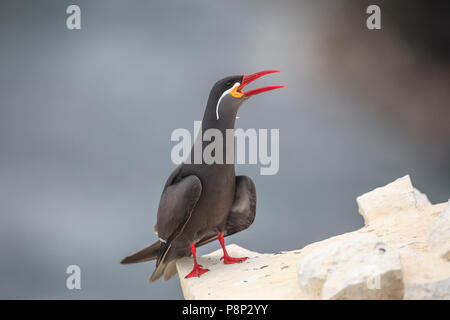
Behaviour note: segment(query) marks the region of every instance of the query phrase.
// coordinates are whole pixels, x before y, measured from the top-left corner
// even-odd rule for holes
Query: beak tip
[[[239,88],[242,90],[245,86],[257,79],[268,74],[275,73],[280,73],[280,71],[278,70],[264,70],[266,71],[262,71],[252,74],[243,76],[242,82]],[[246,97],[247,98],[253,95],[272,90],[282,88],[284,88],[284,86],[268,86],[270,87],[265,87],[248,91],[247,92],[243,92],[245,98]]]

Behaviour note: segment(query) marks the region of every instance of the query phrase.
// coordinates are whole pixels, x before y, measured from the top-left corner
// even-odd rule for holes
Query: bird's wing
[[[201,194],[202,186],[200,179],[194,175],[190,175],[178,180],[175,179],[174,183],[166,187],[162,193],[158,209],[156,229],[158,230],[158,236],[162,242],[169,243],[181,232],[189,219],[194,208]]]
[[[183,164],[182,162],[181,164],[177,166],[169,176],[167,179],[165,184],[163,188],[163,192],[161,193],[164,193],[167,188],[168,187],[173,184],[174,184],[176,180],[180,178],[181,171]],[[158,233],[158,227],[156,223],[154,226],[154,231],[157,235]]]
[[[236,176],[235,197],[227,219],[226,228],[224,232],[224,236],[228,236],[246,229],[253,223],[256,213],[256,190],[253,182],[248,176]],[[211,233],[206,235],[196,246],[201,246],[217,239],[219,235]]]
[[[228,236],[246,229],[253,223],[256,213],[256,189],[253,181],[248,176],[236,176],[235,198],[229,213],[226,225],[226,235]]]
[[[196,175],[191,175],[181,178],[179,172],[173,176],[172,182],[168,180],[161,196],[157,216],[157,223],[155,228],[162,244],[161,252],[157,262],[156,268],[149,281],[153,282],[164,274],[168,262],[164,261],[171,248],[172,243],[183,231],[185,226],[189,220],[201,194],[202,186],[200,179]],[[170,276],[173,273],[169,271],[165,278]]]
[[[158,210],[158,215],[157,222],[154,228],[160,239],[165,242],[158,241],[146,248],[122,260],[121,263],[125,264],[130,263],[135,263],[158,259],[164,254],[173,238],[189,219],[191,213],[200,195],[202,186],[199,179],[194,176],[181,177],[181,173],[182,163],[171,173],[164,186]]]

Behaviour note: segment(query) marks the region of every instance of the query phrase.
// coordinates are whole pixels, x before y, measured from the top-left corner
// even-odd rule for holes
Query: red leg
[[[222,247],[224,255],[223,256],[220,260],[224,259],[224,264],[227,264],[240,263],[248,259],[247,257],[239,258],[233,258],[229,256],[226,250],[226,246],[225,248],[223,233],[219,233],[219,241]]]
[[[203,269],[201,265],[197,263],[196,255],[196,251],[195,244],[193,243],[191,243],[191,251],[193,256],[194,264],[193,270],[184,278],[201,277],[199,276],[209,271],[208,269]]]

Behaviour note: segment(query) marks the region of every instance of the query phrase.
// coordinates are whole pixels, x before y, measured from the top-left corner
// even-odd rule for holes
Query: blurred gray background
[[[443,8],[421,1],[407,6],[378,1],[382,11],[382,30],[369,31],[365,24],[369,2],[361,1],[144,1],[9,1],[0,4],[0,298],[43,299],[182,299],[178,277],[149,285],[147,281],[154,267],[154,262],[128,266],[119,265],[121,258],[157,240],[152,231],[161,190],[174,165],[170,162],[170,135],[175,128],[193,129],[193,121],[201,119],[209,90],[215,81],[227,75],[249,73],[267,69],[280,69],[282,73],[259,80],[255,87],[282,83],[287,88],[253,98],[241,110],[237,128],[280,128],[280,172],[273,176],[259,176],[259,165],[240,165],[236,172],[251,176],[256,184],[258,197],[257,216],[251,228],[225,240],[261,252],[298,249],[310,243],[359,228],[364,222],[357,212],[355,197],[410,173],[414,185],[427,194],[433,203],[446,201],[450,197],[449,46],[448,5]],[[65,286],[67,265],[80,265],[82,273],[82,289],[69,291]],[[77,3],[81,8],[82,30],[72,31],[66,29],[66,7]],[[217,242],[198,249],[201,254],[220,248]]]

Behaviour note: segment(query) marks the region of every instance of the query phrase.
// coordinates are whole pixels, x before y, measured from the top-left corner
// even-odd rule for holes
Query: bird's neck
[[[220,112],[218,120],[215,110],[211,110],[211,108],[207,108],[205,111],[202,122],[202,128],[203,132],[209,129],[217,129],[221,131],[224,136],[227,130],[234,130],[236,118],[236,112],[234,111]]]
[[[236,117],[236,112],[233,111],[223,112],[219,115],[219,119],[217,119],[216,112],[210,108],[207,107],[205,111],[200,130],[196,138],[190,154],[192,164],[194,160],[194,152],[200,153],[200,145],[201,147],[201,155],[203,155],[206,148],[215,141],[215,136],[220,132],[222,143],[223,163],[227,162],[227,154],[230,153],[230,155],[234,160],[234,129]],[[233,139],[232,150],[228,150],[230,145],[227,140]],[[210,132],[206,132],[209,130],[214,130]],[[211,140],[207,139],[208,135]],[[197,148],[197,152],[193,150]]]

